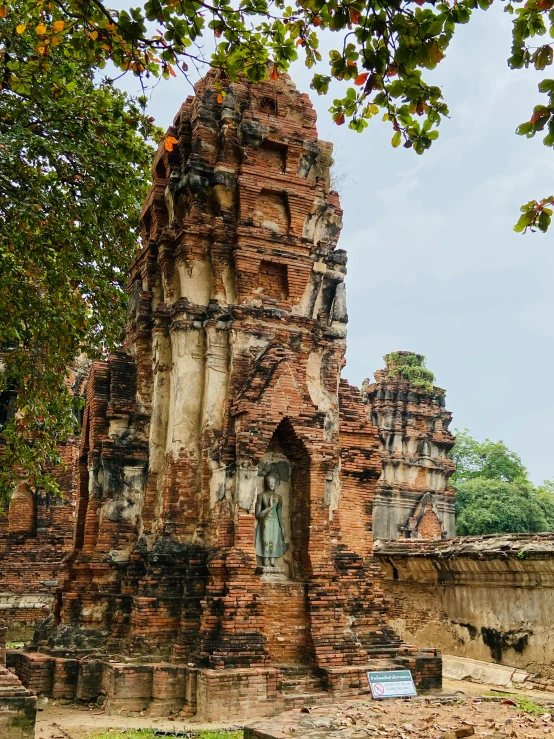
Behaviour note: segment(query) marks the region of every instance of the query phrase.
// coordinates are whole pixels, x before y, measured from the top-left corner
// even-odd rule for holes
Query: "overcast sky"
[[[554,395],[551,391],[554,368],[554,234],[516,235],[512,230],[522,203],[554,193],[554,153],[543,146],[540,138],[531,141],[513,134],[517,125],[530,117],[533,105],[545,102],[537,91],[538,74],[530,70],[513,72],[506,65],[510,50],[510,18],[499,6],[477,14],[467,26],[459,27],[447,56],[435,71],[425,73],[429,82],[442,86],[451,112],[431,150],[419,157],[411,150],[390,147],[391,129],[377,118],[362,135],[333,124],[327,111],[331,101],[309,90],[310,72],[297,62],[291,73],[299,89],[310,93],[318,114],[319,137],[333,142],[345,224],[339,245],[349,253],[347,289],[349,315],[347,364],[343,375],[357,385],[383,365],[383,354],[407,349],[425,354],[439,386],[447,390],[447,407],[454,414],[453,428],[468,428],[475,437],[501,439],[521,456],[534,482],[554,477]],[[161,126],[168,126],[191,88],[183,79],[161,82],[151,95],[150,112]],[[124,86],[133,90],[133,80],[126,78]]]

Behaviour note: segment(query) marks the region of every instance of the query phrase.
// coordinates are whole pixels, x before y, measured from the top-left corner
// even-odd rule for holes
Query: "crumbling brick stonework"
[[[34,739],[36,716],[36,696],[32,694],[30,690],[24,687],[18,677],[12,672],[6,668],[6,640],[7,628],[4,622],[0,620],[0,730],[4,739]]]
[[[31,639],[35,630],[52,612],[56,592],[66,577],[65,558],[73,551],[77,503],[80,487],[79,452],[80,438],[77,432],[57,447],[65,467],[57,467],[52,472],[60,487],[61,497],[46,495],[40,491],[30,491],[23,481],[11,498],[8,510],[0,513],[0,617],[8,624],[8,641],[25,641]],[[88,362],[76,362],[70,371],[68,381],[74,395],[83,395],[88,373]],[[4,402],[4,414],[9,414],[9,399],[0,399],[0,406]]]
[[[51,612],[57,590],[65,578],[64,558],[73,550],[74,516],[79,483],[77,465],[79,440],[74,437],[60,450],[68,471],[57,475],[64,497],[46,497],[23,489],[16,492],[10,503],[8,515],[0,516],[0,613],[9,626],[8,636],[10,641],[24,641],[32,638],[34,630]]]
[[[394,376],[388,363],[386,368],[374,372],[376,382],[363,381],[362,390],[364,402],[368,405],[372,422],[379,430],[382,471],[375,496],[373,515],[373,535],[375,539],[413,538],[439,540],[455,537],[454,502],[454,490],[448,482],[455,469],[455,463],[447,456],[454,443],[454,438],[449,430],[451,415],[445,408],[445,392],[437,387],[417,387],[406,380]],[[418,356],[408,352],[399,352],[384,358],[406,355]]]
[[[367,691],[367,666],[410,666],[421,687],[439,687],[441,678],[440,655],[403,645],[388,625],[381,571],[372,554],[372,503],[381,468],[378,438],[359,390],[339,380],[346,346],[345,252],[337,248],[342,216],[337,193],[329,189],[330,145],[318,140],[312,106],[286,76],[256,85],[227,81],[213,70],[196,86],[196,96],[185,101],[168,133],[179,142],[169,153],[162,145],[153,165],[154,182],[143,211],[141,226],[144,246],[131,268],[129,317],[122,351],[91,367],[78,468],[83,472],[76,514],[75,546],[59,601],[55,628],[44,634],[39,654],[11,654],[15,670],[53,694],[88,699],[102,693],[114,709],[194,712],[205,719],[269,714],[298,702]],[[268,484],[276,486],[271,493],[284,548],[274,559],[256,553],[255,533],[262,522],[259,506]],[[125,656],[125,665],[105,657]]]

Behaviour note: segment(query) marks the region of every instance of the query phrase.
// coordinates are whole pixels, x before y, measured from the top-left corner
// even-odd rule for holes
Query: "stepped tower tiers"
[[[363,401],[369,406],[372,423],[379,431],[382,474],[377,484],[373,513],[373,539],[449,539],[455,537],[455,492],[448,482],[455,469],[455,462],[447,457],[455,441],[449,429],[452,414],[445,410],[445,391],[433,385],[434,376],[425,366],[424,356],[402,350],[385,356],[386,368],[375,372],[375,384],[365,380],[362,386]]]
[[[53,625],[39,636],[39,655],[12,656],[22,673],[51,659],[53,678],[43,677],[52,694],[89,699],[103,692],[112,707],[195,713],[207,720],[269,714],[303,701],[367,691],[366,669],[409,666],[421,688],[440,687],[441,655],[402,644],[389,626],[380,568],[372,553],[372,500],[381,469],[377,430],[371,424],[359,390],[340,380],[346,340],[345,251],[336,248],[342,214],[337,193],[330,190],[331,145],[318,140],[312,106],[286,76],[260,83],[230,82],[211,70],[181,108],[153,164],[154,181],[141,220],[143,248],[131,268],[129,317],[121,352],[93,366],[88,385],[81,452],[82,484],[78,506],[75,545]]]

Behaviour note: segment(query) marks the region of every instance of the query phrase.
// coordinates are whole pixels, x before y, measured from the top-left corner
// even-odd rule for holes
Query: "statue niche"
[[[260,474],[260,488],[257,496],[254,510],[256,522],[254,538],[254,542],[259,574],[265,579],[276,580],[288,580],[290,576],[290,486],[288,482],[290,478],[290,470],[288,462],[282,460],[278,462],[272,461],[261,465]]]
[[[257,573],[261,575],[263,580],[278,581],[303,581],[309,573],[308,538],[310,515],[309,505],[310,475],[310,461],[306,449],[297,436],[289,419],[283,419],[275,431],[265,453],[259,461],[257,494],[254,506],[255,526],[253,540],[257,562]]]

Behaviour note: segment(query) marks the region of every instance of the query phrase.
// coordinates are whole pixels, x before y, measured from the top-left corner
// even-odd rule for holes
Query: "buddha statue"
[[[257,499],[255,509],[256,524],[255,539],[255,551],[257,556],[261,558],[264,568],[274,568],[276,559],[284,555],[288,549],[288,544],[285,544],[282,520],[282,497],[276,492],[277,480],[275,475],[271,473],[264,478],[264,489]]]

